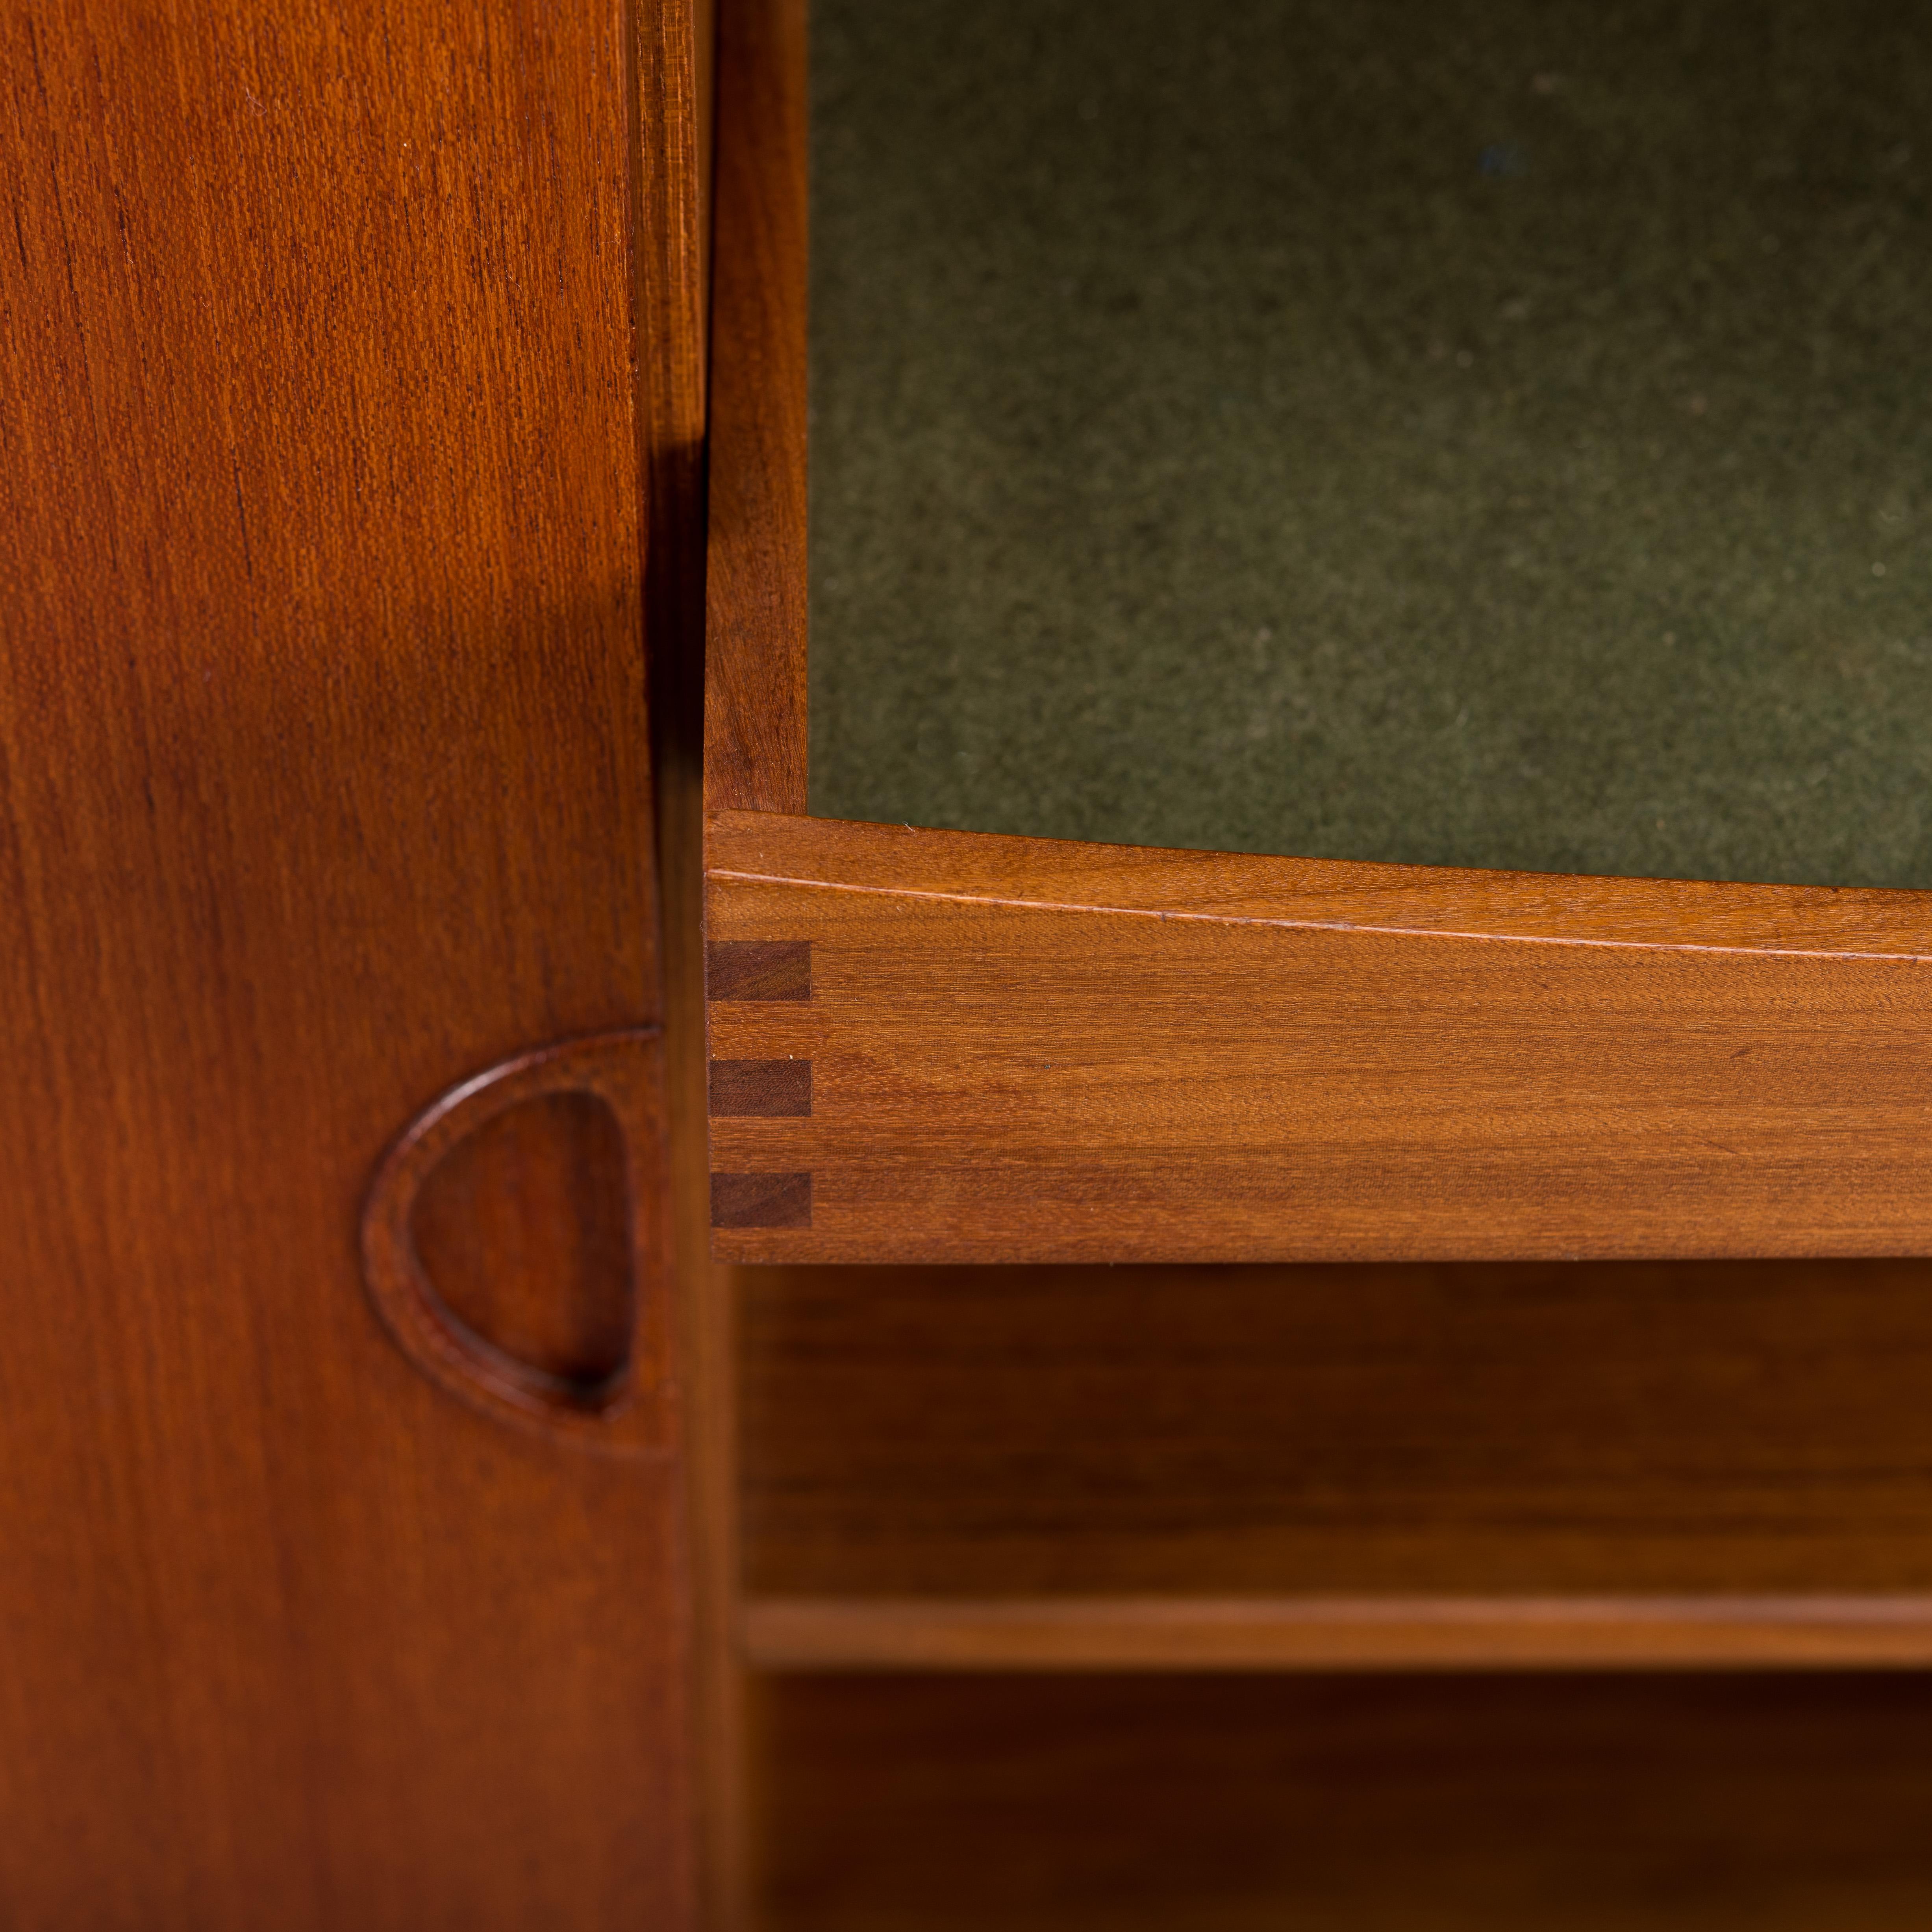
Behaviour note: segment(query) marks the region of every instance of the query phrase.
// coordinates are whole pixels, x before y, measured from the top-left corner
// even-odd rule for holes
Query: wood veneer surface
[[[658,1016],[642,592],[647,476],[677,423],[676,245],[640,263],[638,154],[692,122],[691,21],[680,9],[214,5],[178,12],[58,0],[11,11],[0,34],[0,169],[10,206],[0,356],[0,1016],[8,1085],[0,1106],[0,1920],[21,1928],[684,1925],[692,1901],[682,1478],[671,1459],[602,1460],[503,1430],[433,1388],[390,1343],[358,1276],[357,1215],[385,1144],[450,1084],[530,1046]]]
[[[1932,1664],[1932,1597],[1810,1593],[1798,1595],[1369,1595],[1329,1593],[1267,1597],[751,1598],[741,1618],[746,1654],[758,1668],[786,1672],[855,1671],[1281,1672],[1708,1670],[1900,1670]]]
[[[800,812],[806,806],[807,499],[806,75],[807,0],[721,0],[718,34],[718,140],[710,411],[704,698],[705,801],[708,808]]]
[[[715,1246],[734,1261],[1275,1261],[1915,1253],[1932,1244],[1924,1066],[1932,1048],[1932,985],[1918,894],[1469,873],[1158,851],[746,813],[718,814],[707,835],[710,1053],[721,1062],[810,1063],[810,1116],[712,1118]]]
[[[772,1686],[763,1713],[765,1922],[770,1932],[944,1932],[988,1926],[1133,1932],[1252,1932],[1296,1924],[1361,1932],[1917,1932],[1932,1913],[1924,1822],[1932,1793],[1922,1746],[1932,1688],[1919,1676],[1861,1679],[1208,1679],[792,1678]]]
[[[1124,913],[1226,922],[1745,952],[1932,959],[1932,894],[1853,886],[1750,886],[1697,880],[1634,879],[1332,861],[940,832],[764,812],[719,812],[711,820],[706,866],[718,878],[751,884],[794,881],[860,892],[992,907],[1026,905],[1052,910]]]
[[[1789,1596],[1932,1592],[1932,1455],[1922,1394],[1932,1360],[1932,1264],[1871,1262],[1405,1267],[767,1269],[744,1276],[742,1324],[746,1588],[754,1596],[860,1600],[1126,1598]]]

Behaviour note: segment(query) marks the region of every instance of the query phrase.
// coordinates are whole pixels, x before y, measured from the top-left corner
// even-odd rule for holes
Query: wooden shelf
[[[740,1624],[744,1650],[752,1666],[772,1670],[1253,1670],[1453,1669],[1918,1667],[1932,1663],[1932,1597],[1413,1598],[940,1600],[770,1598],[746,1603]]]

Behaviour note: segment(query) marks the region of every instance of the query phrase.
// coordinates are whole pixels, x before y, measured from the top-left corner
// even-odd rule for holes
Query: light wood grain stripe
[[[1924,962],[1932,958],[1932,893],[1892,889],[1790,886],[1534,874],[1111,845],[819,819],[769,812],[722,812],[707,819],[705,867],[712,880],[796,886],[899,898],[1242,925],[1712,952]]]
[[[767,1598],[747,1602],[741,1614],[744,1648],[753,1665],[776,1670],[1218,1670],[1919,1667],[1932,1663],[1932,1597],[1792,1597],[1190,1599],[1112,1598],[1000,1600]]]

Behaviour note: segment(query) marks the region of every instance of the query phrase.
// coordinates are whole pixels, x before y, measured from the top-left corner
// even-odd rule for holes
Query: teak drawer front
[[[1907,948],[1916,897],[1606,881],[1534,881],[1600,890],[1595,910],[1498,903],[1411,908],[1404,926],[1387,904],[1208,902],[1189,912],[1184,855],[1154,855],[1140,885],[1125,852],[742,814],[714,820],[709,894],[715,1245],[731,1260],[1250,1260],[1898,1253],[1923,1250],[1932,1227],[1932,964]],[[1112,870],[1084,904],[1064,875],[1028,889],[1000,876],[1030,849]],[[1226,860],[1220,871],[1283,882],[1400,870]],[[1645,899],[1664,903],[1679,943],[1644,937]],[[1437,874],[1439,892],[1490,878],[1522,896],[1514,876]],[[1726,896],[1760,908],[1759,937],[1738,928]]]

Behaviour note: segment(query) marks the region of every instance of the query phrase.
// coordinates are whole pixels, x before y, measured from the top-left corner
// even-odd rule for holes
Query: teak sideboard
[[[806,787],[808,23],[804,2],[203,9],[191,18],[67,0],[15,10],[4,43],[11,227],[0,332],[0,862],[10,1097],[1,1108],[0,1920],[38,1928],[1250,1926],[1919,1926],[1932,1906],[1923,1744],[1932,1649],[1932,1300],[1923,1153],[1932,935],[1921,893],[1476,872],[1086,844],[812,817]]]

